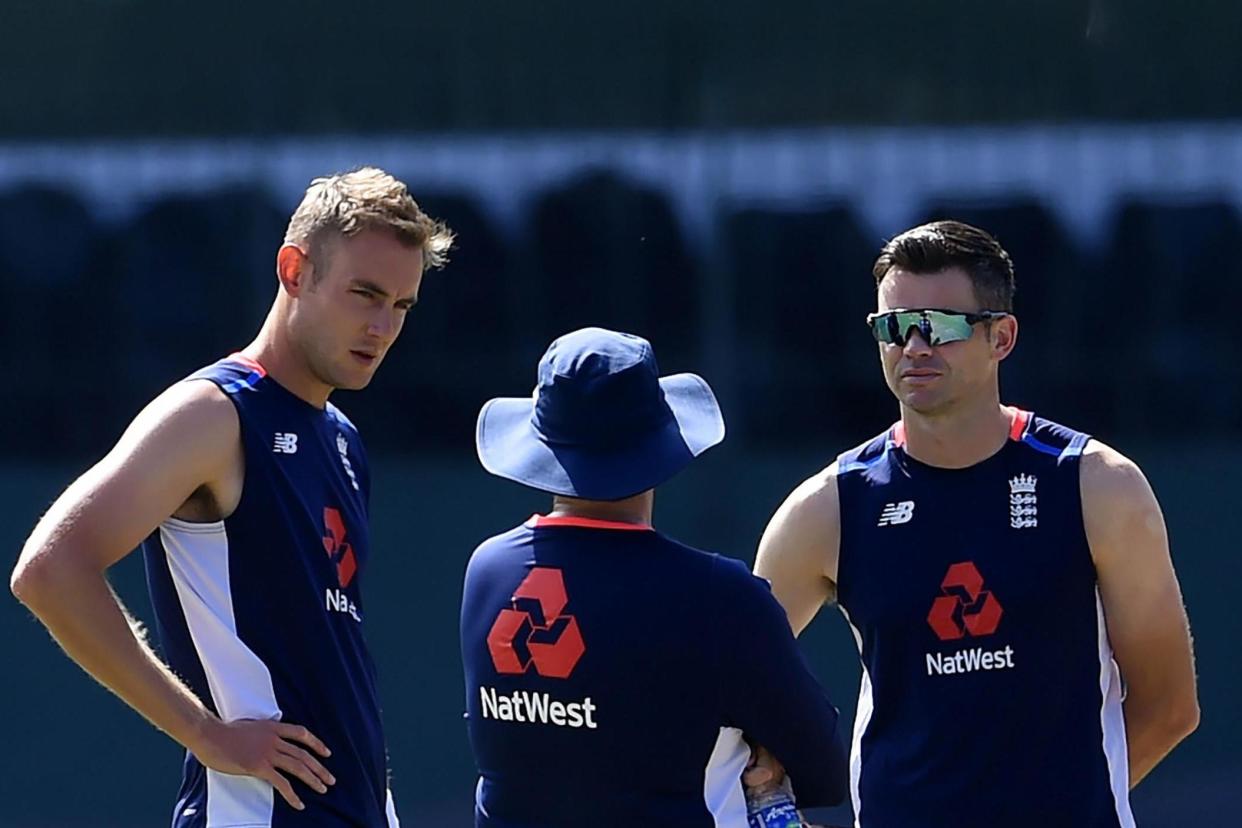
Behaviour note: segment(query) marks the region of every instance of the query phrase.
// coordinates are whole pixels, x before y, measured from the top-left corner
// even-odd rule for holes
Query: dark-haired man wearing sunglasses
[[[1012,262],[997,241],[980,229],[946,220],[911,229],[885,244],[875,264],[878,307],[868,318],[887,384],[900,404],[901,420],[799,486],[774,515],[761,542],[756,571],[771,581],[796,633],[804,629],[825,602],[836,601],[855,633],[864,667],[851,758],[851,794],[860,828],[1072,825],[1081,828],[1133,826],[1127,792],[1198,724],[1198,708],[1189,628],[1159,506],[1144,476],[1132,461],[1095,439],[999,401],[998,368],[1017,342]]]

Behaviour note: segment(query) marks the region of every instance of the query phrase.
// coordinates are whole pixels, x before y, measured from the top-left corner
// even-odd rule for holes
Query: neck
[[[271,378],[293,394],[316,408],[324,408],[331,393],[334,389],[315,376],[302,352],[289,335],[287,314],[283,311],[278,297],[257,337],[242,350],[242,354],[260,363]]]
[[[617,501],[601,501],[555,496],[549,517],[578,517],[648,526],[652,525],[654,490],[650,490],[631,497]]]
[[[903,406],[901,412],[905,432],[906,452],[915,459],[932,466],[952,469],[969,467],[990,457],[1001,449],[1008,440],[1013,416],[1012,410],[993,398],[977,406],[942,414],[923,414]]]

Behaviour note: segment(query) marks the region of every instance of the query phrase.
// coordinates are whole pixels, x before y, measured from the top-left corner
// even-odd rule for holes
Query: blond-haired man
[[[327,399],[335,388],[363,389],[400,332],[427,268],[442,265],[453,238],[449,230],[423,213],[402,183],[376,168],[314,180],[293,216],[276,260],[279,291],[264,324],[251,345],[168,388],[139,413],[114,448],[61,495],[27,540],[12,576],[12,591],[36,614],[75,661],[142,715],[187,748],[183,782],[172,820],[177,828],[241,826],[395,826],[373,665],[362,637],[360,580],[368,554],[369,467],[356,429]],[[142,544],[166,665],[155,657],[105,580],[105,570]]]

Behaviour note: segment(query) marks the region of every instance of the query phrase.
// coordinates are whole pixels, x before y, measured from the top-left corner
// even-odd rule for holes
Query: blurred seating
[[[608,172],[591,172],[541,195],[531,209],[531,290],[535,299],[528,325],[541,347],[560,334],[582,326],[599,325],[636,333],[651,339],[664,370],[686,370],[698,341],[699,265],[688,250],[672,208],[662,193]]]
[[[877,361],[876,346],[865,325],[865,315],[874,309],[874,282],[870,270],[881,241],[869,239],[848,207],[833,204],[810,210],[742,208],[722,218],[721,235],[735,291],[734,318],[737,334],[737,378],[744,437],[758,444],[795,444],[845,434],[862,439],[883,429],[895,416]]]
[[[522,286],[511,271],[512,254],[489,218],[475,201],[461,192],[418,192],[415,198],[428,214],[446,223],[457,236],[445,269],[425,274],[418,304],[409,315],[403,333],[367,393],[345,398],[350,416],[371,434],[383,434],[383,442],[392,449],[435,447],[468,452],[473,449],[475,420],[482,403],[492,396],[514,393],[534,385],[533,361],[529,365],[515,344],[523,335]]]
[[[287,215],[276,209],[265,194],[251,189],[229,189],[201,195],[175,195],[158,200],[134,218],[115,240],[115,261],[123,310],[115,332],[126,351],[125,365],[132,393],[140,399],[155,393],[174,380],[248,343],[260,326],[276,290],[275,259],[287,222]]]
[[[1082,330],[1085,348],[1095,350],[1098,362],[1125,396],[1121,420],[1135,430],[1190,433],[1217,432],[1242,425],[1242,370],[1231,349],[1236,335],[1226,317],[1242,300],[1242,223],[1234,206],[1220,201],[1181,205],[1134,200],[1119,207],[1105,264],[1090,282],[1090,317]]]
[[[1015,312],[1020,322],[1019,343],[1002,372],[1003,396],[1008,402],[1037,410],[1041,415],[1075,424],[1077,416],[1112,408],[1112,387],[1099,382],[1091,365],[1081,359],[1079,331],[1085,319],[1083,284],[1088,264],[1066,235],[1058,219],[1040,202],[1027,196],[1002,199],[947,198],[928,208],[925,220],[955,219],[982,228],[996,237],[1013,259],[1016,281]]]
[[[896,414],[862,318],[875,306],[871,264],[884,239],[864,229],[849,206],[838,202],[800,207],[739,205],[721,214],[712,248],[692,252],[664,194],[609,173],[594,172],[540,194],[514,240],[503,235],[479,202],[461,191],[418,193],[425,210],[452,226],[459,239],[446,270],[429,272],[405,333],[367,393],[339,398],[377,448],[469,451],[478,407],[490,396],[527,394],[533,385],[535,363],[550,339],[574,327],[598,323],[650,337],[665,371],[700,370],[721,390],[731,433],[753,447],[823,446],[824,457],[883,428]],[[79,198],[44,186],[0,192],[0,366],[11,378],[7,401],[21,413],[5,431],[10,455],[81,457],[108,445],[141,404],[177,378],[249,341],[275,293],[274,260],[288,216],[252,188],[172,196],[151,203],[118,230],[100,227]],[[1242,369],[1229,353],[1230,326],[1204,319],[1207,308],[1233,309],[1242,295],[1242,218],[1228,202],[1176,204],[1137,200],[1118,206],[1104,251],[1080,251],[1048,208],[1031,198],[984,200],[947,197],[928,205],[926,218],[958,218],[997,235],[1016,263],[1021,339],[1002,376],[1005,399],[1104,436],[1216,433],[1242,428]]]
[[[112,388],[116,353],[113,338],[114,306],[100,255],[100,231],[84,204],[68,192],[31,185],[0,194],[0,370],[7,379],[5,408],[22,413],[5,421],[6,456],[25,455],[41,458],[71,456],[98,446],[116,427]]]

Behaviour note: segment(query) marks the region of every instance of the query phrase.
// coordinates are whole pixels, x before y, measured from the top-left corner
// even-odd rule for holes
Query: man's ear
[[[1018,334],[1018,321],[1012,314],[992,321],[990,341],[993,353],[998,362],[1008,357],[1016,345]]]
[[[277,276],[282,287],[286,292],[295,297],[305,290],[313,277],[313,264],[304,250],[298,245],[286,243],[279,249],[277,257]]]

